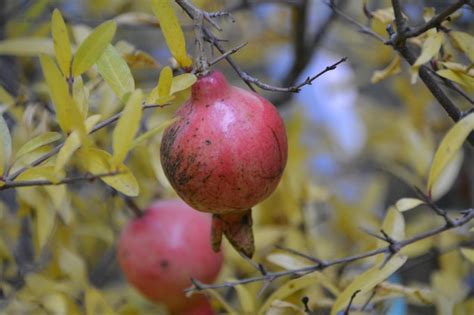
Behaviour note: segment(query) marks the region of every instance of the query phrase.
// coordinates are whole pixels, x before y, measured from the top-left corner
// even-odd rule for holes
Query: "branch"
[[[232,281],[228,281],[220,284],[213,284],[209,285],[194,281],[192,287],[186,289],[185,292],[201,291],[208,289],[230,288],[239,285],[261,281],[271,281],[285,276],[302,274],[303,275],[309,274],[317,271],[321,271],[332,266],[350,263],[362,259],[382,254],[386,254],[390,255],[395,249],[399,250],[411,244],[434,236],[444,232],[464,225],[471,221],[474,217],[474,209],[472,208],[461,212],[461,217],[452,220],[452,225],[445,224],[438,227],[418,234],[410,238],[400,241],[398,241],[391,239],[391,244],[384,247],[372,250],[359,254],[337,259],[326,261],[322,261],[313,265],[301,268],[275,272],[268,272],[264,275]]]
[[[39,165],[58,153],[65,143],[63,142],[56,146],[50,151],[44,154],[37,159],[32,162],[27,166],[20,169],[14,173],[8,176],[4,180],[7,182],[12,182],[20,175],[28,169],[35,166]],[[89,134],[95,133],[97,131],[105,127],[110,125],[119,119],[123,112],[122,111],[97,124],[91,131]],[[143,110],[151,108],[161,108],[171,105],[169,104],[147,104],[142,106]]]
[[[317,78],[326,72],[335,69],[339,63],[343,62],[344,60],[327,67],[328,69],[317,75],[297,85],[288,87],[281,87],[275,86],[265,83],[243,71],[237,63],[232,58],[229,54],[224,57],[231,67],[236,71],[239,76],[247,85],[252,91],[255,91],[253,84],[264,90],[279,92],[299,92],[303,86],[310,84]],[[210,14],[198,8],[188,0],[175,0],[176,2],[194,22],[203,16]],[[214,34],[206,26],[202,25],[202,36],[223,55],[227,53],[225,48],[220,44],[220,40],[214,36]],[[200,40],[198,37],[198,43]]]
[[[430,29],[440,26],[443,21],[444,21],[453,13],[469,2],[469,0],[460,0],[448,7],[447,9],[430,19],[428,22],[413,29],[408,30],[405,34],[405,38],[409,38],[418,36]]]
[[[12,182],[7,182],[2,186],[0,187],[0,191],[9,189],[14,188],[36,186],[54,186],[68,184],[81,181],[91,181],[102,178],[107,177],[114,176],[122,173],[120,172],[112,172],[110,173],[93,174],[89,174],[78,176],[72,177],[68,177],[56,182],[54,182],[47,180],[32,180]]]

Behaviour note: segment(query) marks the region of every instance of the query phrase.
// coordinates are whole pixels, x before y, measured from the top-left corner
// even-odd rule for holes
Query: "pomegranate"
[[[171,184],[181,198],[193,208],[201,211],[213,213],[213,248],[218,251],[223,232],[235,248],[249,257],[253,255],[253,238],[251,228],[251,207],[267,198],[275,189],[281,177],[287,161],[287,139],[283,121],[275,107],[258,94],[229,85],[222,73],[215,71],[201,77],[193,86],[191,98],[175,113],[179,119],[165,130],[161,145],[161,162],[165,173]]]
[[[207,283],[214,281],[220,270],[223,260],[223,253],[216,253],[211,249],[209,230],[211,226],[211,215],[194,210],[180,200],[168,200],[154,202],[142,216],[134,219],[128,223],[122,232],[118,244],[118,261],[128,281],[145,296],[151,300],[160,302],[167,306],[173,314],[187,314],[195,306],[200,309],[205,309],[202,296],[195,295],[190,298],[186,297],[183,290],[191,285],[191,277]]]

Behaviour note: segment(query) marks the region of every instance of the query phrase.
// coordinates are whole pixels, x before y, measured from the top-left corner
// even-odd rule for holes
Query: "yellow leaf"
[[[36,207],[36,224],[38,248],[40,252],[46,244],[53,232],[55,227],[56,217],[54,210],[48,205],[40,207]]]
[[[25,37],[20,38],[14,38],[0,41],[0,55],[4,55],[27,56],[36,56],[39,54],[54,55],[54,47],[52,39],[47,38]]]
[[[11,105],[15,103],[15,99],[8,93],[4,87],[0,85],[0,104]]]
[[[180,75],[173,77],[170,93],[172,95],[178,92],[183,91],[189,88],[197,81],[197,77],[193,74],[187,73],[185,73]]]
[[[58,63],[60,69],[65,77],[70,77],[71,73],[71,46],[66,26],[62,16],[59,10],[55,9],[52,14],[51,27],[52,34],[56,56]]]
[[[395,207],[399,210],[397,211],[404,212],[413,209],[425,203],[422,200],[414,198],[403,198],[401,199],[400,199],[396,202]]]
[[[176,61],[184,68],[189,68],[192,64],[191,58],[187,55],[186,48],[185,38],[177,17],[172,6],[172,2],[169,0],[152,0],[152,8],[160,23],[160,26],[167,45]]]
[[[138,195],[139,191],[139,186],[134,176],[126,166],[122,164],[115,166],[111,165],[112,156],[107,152],[99,149],[89,148],[83,158],[85,159],[87,170],[93,174],[102,174],[106,173],[119,172],[119,174],[113,176],[103,177],[100,179],[110,186],[125,195],[133,197]]]
[[[60,248],[58,254],[58,260],[59,266],[62,272],[70,277],[71,280],[76,283],[84,286],[88,284],[86,266],[82,258],[76,254],[72,252],[66,248]]]
[[[161,131],[165,129],[170,125],[177,121],[180,117],[174,117],[176,118],[169,119],[155,127],[154,127],[141,135],[134,140],[131,146],[130,150],[131,150],[144,141],[152,137]]]
[[[437,55],[443,43],[444,39],[444,32],[437,32],[427,38],[423,44],[421,53],[414,64],[412,69],[417,69],[423,64],[427,62]]]
[[[311,265],[310,263],[292,255],[287,254],[283,253],[272,253],[267,256],[266,259],[270,262],[287,270],[298,269],[310,266]]]
[[[458,150],[454,156],[449,162],[438,177],[438,178],[433,184],[431,191],[431,196],[433,200],[437,200],[443,196],[449,191],[456,180],[463,163],[464,159],[464,153],[462,150]]]
[[[224,308],[225,312],[225,314],[234,315],[238,315],[239,313],[229,304],[226,301],[218,292],[212,289],[209,289],[205,291],[208,292],[212,297],[218,301],[220,305]]]
[[[135,89],[135,82],[129,67],[116,48],[112,45],[108,45],[104,52],[97,62],[98,69],[103,78],[120,99],[124,100],[124,96]]]
[[[85,129],[83,119],[84,119],[75,102],[69,94],[67,83],[57,67],[51,59],[51,58],[45,55],[40,55],[40,61],[50,93],[53,102],[55,106],[57,119],[61,128],[65,133],[69,133],[77,129],[80,135],[85,135]]]
[[[108,244],[109,245],[113,244],[114,238],[114,234],[112,230],[108,226],[104,226],[103,224],[96,223],[93,223],[89,224],[81,224],[75,231],[76,234],[80,236],[88,236],[96,238],[102,240]]]
[[[393,239],[397,241],[402,241],[405,237],[405,223],[403,215],[397,210],[397,208],[392,206],[388,210],[383,221],[381,229],[389,235]],[[385,241],[380,240],[381,246],[386,245]]]
[[[319,278],[317,272],[292,280],[288,281],[281,286],[267,298],[265,302],[259,310],[258,314],[263,315],[268,308],[270,307],[271,303],[275,300],[283,300],[298,291],[314,285],[318,284]]]
[[[54,172],[56,173],[62,170],[66,164],[70,159],[74,153],[81,145],[81,140],[78,133],[74,130],[66,139],[57,156],[54,168]]]
[[[73,96],[83,117],[87,117],[89,108],[89,88],[84,88],[84,83],[81,76],[77,76],[74,80],[73,85]],[[90,81],[89,84],[91,83]]]
[[[462,255],[472,263],[474,264],[474,248],[469,248],[463,247],[459,250],[461,250]]]
[[[391,62],[387,67],[382,70],[378,70],[374,72],[371,78],[371,83],[377,83],[389,77],[397,74],[401,72],[400,63],[400,58],[398,54]]]
[[[132,145],[136,133],[139,127],[142,114],[142,94],[141,90],[135,90],[130,96],[122,114],[119,119],[113,133],[113,164],[119,164],[123,162]]]
[[[11,135],[7,124],[3,117],[3,114],[0,114],[0,139],[1,143],[0,148],[0,175],[4,175],[3,174],[5,168],[8,164],[10,160],[12,151]]]
[[[248,289],[244,286],[242,285],[238,285],[234,287],[237,292],[238,297],[240,302],[242,312],[245,314],[254,314],[255,312],[255,301]]]
[[[435,72],[437,73],[437,74],[447,79],[455,82],[466,87],[467,88],[474,87],[474,78],[462,72],[458,71],[454,71],[450,69],[442,69]]]
[[[13,257],[10,250],[6,244],[2,237],[0,237],[0,259],[3,260],[13,260]]]
[[[395,19],[394,14],[393,8],[391,7],[386,7],[388,8],[378,9],[371,12],[371,13],[375,19],[376,19],[382,23],[382,24],[386,24],[390,23]]]
[[[474,63],[474,37],[468,33],[455,31],[452,31],[448,33],[450,37],[454,40],[457,45],[458,48],[463,51],[470,60],[470,61]]]
[[[50,166],[37,166],[28,169],[19,175],[15,180],[15,182],[25,181],[32,180],[48,180],[52,182],[53,183],[60,181],[60,179],[65,175],[63,174],[54,172],[54,167]]]
[[[67,300],[63,294],[62,293],[52,292],[53,293],[48,293],[45,295],[41,297],[41,305],[47,310],[48,314],[57,315],[64,314],[68,314],[68,304]]]
[[[165,66],[160,73],[160,76],[158,86],[158,95],[161,97],[170,95],[170,91],[172,82],[173,74],[171,69],[169,66]]]
[[[463,143],[467,137],[474,128],[474,114],[470,114],[457,122],[447,133],[441,142],[434,156],[431,166],[429,174],[427,188],[430,193],[435,182],[439,177],[444,169],[449,163],[460,149]]]
[[[112,308],[107,302],[103,296],[102,296],[101,292],[93,287],[88,287],[85,292],[85,305],[86,315],[114,315],[115,313]]]
[[[72,72],[74,76],[80,75],[86,71],[96,63],[113,39],[116,29],[116,25],[115,21],[106,21],[97,27],[80,45],[74,57],[72,65]]]
[[[54,132],[46,132],[44,133],[39,135],[26,142],[17,152],[15,156],[15,159],[17,159],[24,155],[29,153],[43,146],[47,145],[60,139],[61,137],[60,133]]]
[[[377,265],[373,267],[356,277],[344,290],[337,298],[331,310],[331,315],[335,315],[346,308],[353,294],[360,289],[360,293],[354,298],[353,305],[357,305],[361,301],[357,299],[364,294],[370,292],[375,286],[383,281],[399,269],[406,261],[408,257],[397,254],[381,268]]]

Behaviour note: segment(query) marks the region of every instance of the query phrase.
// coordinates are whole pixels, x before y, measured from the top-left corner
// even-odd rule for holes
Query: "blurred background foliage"
[[[285,86],[300,82],[347,55],[348,61],[321,77],[297,94],[260,91],[278,107],[285,119],[290,145],[288,166],[278,190],[254,210],[256,249],[254,260],[271,271],[300,267],[312,262],[275,247],[284,246],[328,261],[379,247],[381,242],[363,230],[379,231],[389,207],[401,198],[416,196],[412,186],[425,187],[432,158],[439,143],[453,123],[420,80],[412,82],[410,67],[392,48],[369,37],[333,13],[324,1],[308,1],[303,13],[293,8],[290,1],[232,1],[194,0],[195,5],[208,11],[229,10],[236,20],[222,18],[218,20],[224,31],[217,36],[229,40],[223,44],[229,49],[243,42],[249,43],[232,57],[244,70],[265,82]],[[59,186],[25,187],[0,191],[0,314],[146,314],[166,312],[164,308],[146,301],[124,281],[115,259],[115,244],[121,228],[133,215],[117,192],[97,179]],[[50,18],[54,8],[60,9],[70,30],[72,45],[77,47],[91,29],[112,18],[117,22],[117,31],[112,42],[131,68],[135,84],[148,94],[155,85],[163,66],[175,66],[147,0],[17,1],[1,0],[0,5],[0,41],[29,37],[30,45],[0,46],[1,110],[11,133],[13,153],[35,136],[58,129],[37,54],[51,52]],[[472,263],[458,249],[474,245],[469,227],[465,226],[410,245],[402,251],[410,259],[389,281],[377,285],[370,304],[361,314],[474,314],[474,280]],[[307,295],[310,308],[317,314],[327,314],[338,295],[357,276],[375,262],[373,257],[350,264],[332,267],[314,276],[297,290],[275,291],[294,281],[287,278],[278,279],[261,292],[262,282],[217,291],[229,305],[225,306],[211,294],[215,309],[225,313],[231,307],[238,313],[305,314],[301,298]],[[134,148],[126,160],[127,167],[133,172],[140,188],[136,203],[144,209],[153,199],[176,197],[161,169],[159,158],[160,136],[158,132]],[[437,188],[438,205],[447,210],[459,210],[474,205],[474,154],[472,146],[466,145]],[[339,1],[340,9],[386,38],[385,26],[394,19],[389,0]],[[83,77],[89,111],[105,119],[122,110],[124,105],[93,67]],[[443,221],[425,205],[404,214],[407,237],[440,225]],[[226,263],[218,281],[255,276],[258,272],[225,244]],[[447,1],[403,1],[411,25],[423,24],[423,16],[448,7]],[[139,130],[145,132],[168,120],[182,99],[177,99],[172,106],[147,110]],[[451,62],[470,67],[474,61],[447,39],[437,62]],[[472,9],[465,8],[458,11],[445,27],[470,34],[474,31],[474,17]],[[16,161],[10,172],[23,167],[54,147],[53,142],[37,148]],[[106,127],[90,136],[97,147],[111,151],[113,127]],[[187,41],[189,53],[193,52],[194,40],[191,21],[176,7]],[[214,66],[225,72],[234,85],[246,86],[224,61]],[[78,155],[73,157],[65,169],[70,176],[84,173]],[[472,109],[472,103],[451,90],[447,93],[463,111]],[[463,89],[472,98],[474,76],[468,72]],[[301,46],[298,37],[314,45]],[[370,293],[360,297],[359,304],[370,297]],[[427,38],[418,38],[420,46]]]

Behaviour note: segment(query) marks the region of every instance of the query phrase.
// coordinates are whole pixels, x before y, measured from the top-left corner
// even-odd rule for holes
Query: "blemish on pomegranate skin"
[[[160,267],[163,269],[167,269],[169,265],[169,262],[166,260],[161,260],[160,263]]]
[[[205,140],[205,142],[207,145],[211,145],[213,143],[209,140]]]

